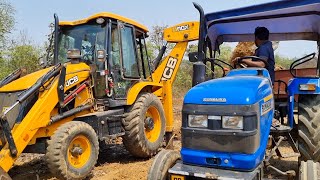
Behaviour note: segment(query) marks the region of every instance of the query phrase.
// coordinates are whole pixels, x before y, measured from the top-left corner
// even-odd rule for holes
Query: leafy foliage
[[[0,38],[0,49],[2,49],[6,47],[6,43],[5,43],[7,39],[7,35],[11,32],[13,28],[15,23],[14,18],[14,9],[10,3],[4,0],[0,0]]]
[[[39,69],[38,61],[41,53],[41,49],[38,47],[33,45],[27,38],[26,34],[21,33],[21,34],[17,41],[12,41],[11,45],[7,49],[6,54],[6,58],[1,61],[0,62],[0,78],[4,77],[15,70],[19,68],[23,68],[27,74],[35,71]]]
[[[163,45],[166,45],[166,41],[163,38],[163,31],[168,27],[167,25],[163,26],[159,26],[157,25],[152,27],[152,31],[150,33],[147,43],[148,56],[149,56],[151,60],[154,60],[158,55]],[[174,45],[175,44],[168,43],[167,46],[164,57],[165,56],[166,56],[168,52],[170,52]]]
[[[293,59],[279,55],[280,54],[275,54],[275,59],[276,63],[275,61],[277,67],[280,67],[280,69],[289,69],[290,66],[294,59]]]
[[[41,51],[41,49],[33,44],[27,37],[26,33],[22,32],[21,31],[20,36],[15,39],[8,39],[7,35],[11,33],[14,27],[15,22],[14,18],[14,14],[15,10],[10,3],[4,0],[0,0],[0,60],[0,79],[4,78],[5,76],[19,68],[23,68],[27,74],[35,71],[39,69],[38,64],[39,59]]]

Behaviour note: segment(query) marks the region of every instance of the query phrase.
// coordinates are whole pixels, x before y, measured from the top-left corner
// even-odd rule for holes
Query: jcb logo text
[[[167,80],[171,78],[173,74],[174,70],[175,67],[177,63],[177,59],[172,57],[169,57],[169,58],[163,73],[162,80]]]
[[[79,81],[78,76],[75,76],[71,78],[66,81],[66,87],[67,87]]]
[[[184,31],[189,29],[189,25],[188,24],[186,25],[178,26],[176,27],[176,31]]]

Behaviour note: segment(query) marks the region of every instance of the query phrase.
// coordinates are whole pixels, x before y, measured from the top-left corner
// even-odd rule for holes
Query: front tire
[[[311,160],[306,161],[308,162],[302,161],[301,163],[299,175],[299,180],[318,180],[320,176],[319,170],[320,172],[320,166],[318,162],[314,162]]]
[[[152,164],[152,165],[149,170],[147,179],[150,180],[164,180],[169,179],[169,175],[168,170],[175,164],[178,159],[181,159],[181,156],[179,152],[171,150],[162,150],[155,158],[155,159]]]
[[[83,179],[90,174],[96,163],[98,158],[99,150],[98,138],[95,132],[92,127],[88,124],[83,122],[76,121],[72,121],[62,125],[56,130],[51,138],[48,142],[47,152],[46,154],[49,170],[56,176],[60,179]]]
[[[320,95],[300,95],[299,102],[299,108],[298,110],[299,114],[298,131],[299,137],[298,142],[299,150],[301,154],[301,158],[306,161],[311,160],[319,162],[320,158]]]
[[[143,158],[150,157],[157,153],[159,149],[162,145],[164,139],[165,129],[165,116],[163,107],[161,102],[158,97],[151,93],[142,93],[137,99],[135,103],[129,108],[127,112],[124,116],[123,123],[125,130],[125,134],[123,138],[123,142],[127,150],[134,156]]]

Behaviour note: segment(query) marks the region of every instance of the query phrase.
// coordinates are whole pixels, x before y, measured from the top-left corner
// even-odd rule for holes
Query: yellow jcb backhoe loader
[[[173,128],[172,85],[189,42],[198,39],[199,22],[184,23],[168,28],[164,32],[164,38],[168,43],[177,43],[168,56],[161,60],[165,50],[164,47],[153,65],[148,58],[145,39],[148,31],[146,27],[134,21],[121,16],[109,13],[99,13],[88,18],[71,22],[60,22],[55,15],[54,48],[54,59],[52,63],[47,63],[47,68],[22,77],[21,70],[17,70],[0,82],[0,108],[2,112],[0,118],[0,173],[0,179],[10,179],[7,173],[13,165],[16,159],[24,152],[45,153],[50,171],[60,179],[83,179],[90,173],[97,161],[99,150],[99,143],[103,143],[108,139],[122,136],[124,145],[129,152],[138,157],[149,157],[157,153],[166,135],[168,140],[172,134]]]

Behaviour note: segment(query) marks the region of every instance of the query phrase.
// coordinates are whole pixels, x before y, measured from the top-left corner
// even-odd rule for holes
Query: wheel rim
[[[152,106],[150,107],[149,107],[146,113],[145,122],[145,134],[148,141],[153,142],[157,141],[160,135],[161,131],[161,121],[160,114],[156,107]]]
[[[91,150],[90,142],[89,141],[85,136],[81,135],[80,135],[78,136],[77,136],[73,139],[68,148],[68,160],[70,165],[75,168],[81,168],[87,163],[90,158]]]

